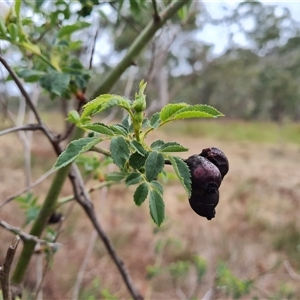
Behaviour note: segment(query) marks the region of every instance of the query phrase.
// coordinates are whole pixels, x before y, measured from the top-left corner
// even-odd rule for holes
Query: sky
[[[213,54],[217,56],[224,52],[228,43],[228,32],[226,28],[219,26],[207,25],[203,31],[199,33],[198,38],[203,41],[209,43],[214,44]],[[215,1],[211,0],[209,1],[203,1],[208,11],[213,18],[218,19],[222,18],[224,15],[224,11],[221,7],[226,6],[229,10],[235,8],[240,1]],[[295,20],[300,22],[300,0],[296,1],[260,1],[263,3],[277,6],[280,8],[288,8],[290,11],[292,16]],[[247,46],[247,41],[242,34],[235,35],[235,42],[243,46]],[[252,24],[247,24],[250,26]]]

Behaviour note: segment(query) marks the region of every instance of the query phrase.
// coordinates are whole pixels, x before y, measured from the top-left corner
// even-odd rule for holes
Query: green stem
[[[64,181],[68,174],[71,166],[71,164],[59,170],[58,170],[46,197],[40,212],[31,229],[30,234],[34,236],[40,237],[44,229],[47,224],[49,216],[53,213],[56,205],[56,200],[58,197],[62,188]],[[34,241],[24,241],[24,246],[20,255],[20,257],[12,277],[12,282],[19,285],[22,281],[29,263],[36,244]]]
[[[125,70],[131,65],[136,57],[148,43],[157,31],[162,27],[164,23],[174,15],[183,5],[187,4],[191,0],[185,0],[179,1],[175,0],[168,5],[168,6],[160,16],[160,21],[154,21],[150,22],[133,43],[125,56],[122,60],[112,71],[106,78],[94,94],[94,98],[100,94],[107,93],[118,80]],[[39,215],[34,223],[30,234],[40,236],[43,231],[48,219],[53,211],[57,203],[57,201],[63,185],[69,173],[70,165],[69,165],[57,171]],[[25,242],[25,243],[11,281],[16,284],[20,284],[24,277],[29,262],[34,250],[35,244],[34,242]],[[80,128],[76,127],[73,137],[73,140],[82,137],[84,132]]]
[[[163,26],[165,22],[173,16],[179,9],[191,0],[182,0],[180,1],[176,0],[172,1],[160,15],[160,20],[153,20],[149,23],[135,40],[120,63],[112,70],[104,80],[100,87],[94,92],[92,98],[94,98],[101,94],[108,92],[123,73],[124,71],[134,63],[134,60],[140,53],[152,38],[159,29]]]

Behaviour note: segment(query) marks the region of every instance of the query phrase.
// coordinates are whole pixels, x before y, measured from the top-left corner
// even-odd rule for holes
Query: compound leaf
[[[163,221],[165,216],[164,209],[164,204],[162,196],[163,195],[156,190],[157,189],[151,189],[149,195],[149,199],[150,213],[153,220],[156,225],[157,223],[157,226],[160,226]]]
[[[113,137],[111,141],[110,148],[111,154],[114,162],[119,168],[123,168],[130,154],[130,150],[128,145],[124,138],[120,136],[116,137]]]
[[[129,109],[130,109],[130,100],[124,97],[116,95],[107,94],[103,94],[91,101],[84,105],[83,110],[81,117],[83,119],[88,118],[86,117],[91,117],[96,114],[106,110],[113,107],[118,106],[122,108]]]
[[[83,125],[82,128],[87,129],[103,134],[110,136],[114,136],[114,134],[113,130],[110,129],[110,127],[102,123],[98,122],[96,123],[91,123]]]
[[[155,179],[162,170],[164,166],[164,156],[156,151],[152,151],[148,156],[145,163],[145,169],[146,177],[149,182]]]
[[[140,184],[137,188],[133,196],[135,204],[138,206],[139,206],[144,202],[148,195],[149,188],[147,183],[143,182],[145,183]]]
[[[191,176],[190,171],[187,165],[181,158],[177,157],[169,156],[169,159],[173,167],[175,172],[181,183],[187,192],[188,196],[189,198],[191,194]]]
[[[89,150],[94,146],[103,140],[101,138],[89,137],[85,137],[87,138],[83,138],[76,140],[72,141],[67,147],[60,155],[57,159],[56,164],[55,162],[54,168],[57,169],[61,168],[67,165],[73,161],[81,154]]]
[[[142,179],[142,178],[141,174],[137,172],[132,172],[134,173],[131,173],[126,177],[125,182],[127,186],[132,185],[139,183]]]

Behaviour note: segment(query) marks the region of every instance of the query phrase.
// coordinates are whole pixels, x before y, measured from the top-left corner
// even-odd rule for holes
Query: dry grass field
[[[216,279],[220,271],[220,262],[224,263],[237,280],[253,280],[249,294],[243,295],[240,299],[300,299],[300,255],[300,220],[299,216],[300,202],[300,125],[287,125],[280,128],[273,124],[205,121],[178,123],[150,136],[149,141],[159,138],[168,141],[177,141],[191,150],[182,157],[201,152],[204,147],[214,146],[223,150],[229,158],[230,170],[223,182],[220,191],[220,201],[215,219],[209,221],[197,215],[191,210],[184,190],[178,181],[172,177],[164,184],[165,192],[166,220],[159,229],[155,227],[149,215],[147,202],[136,208],[132,199],[133,189],[118,185],[108,189],[94,192],[92,196],[101,222],[126,265],[137,286],[147,299],[201,299],[211,289],[216,286]],[[42,299],[71,299],[77,275],[93,238],[93,228],[80,207],[72,202],[60,208],[66,216],[59,239],[62,246],[55,255],[45,279]],[[100,241],[96,240],[83,275],[80,299],[130,299],[129,295],[119,274]],[[22,147],[16,134],[0,137],[0,182],[0,202],[24,187]],[[54,165],[55,157],[47,140],[36,131],[33,135],[33,181]],[[25,213],[15,201],[0,209],[0,218],[15,226],[23,226]],[[34,290],[40,257],[36,254],[31,263],[26,279],[27,291]],[[206,272],[201,281],[197,283],[197,277],[192,262],[196,254],[206,261]],[[11,234],[0,228],[0,259],[2,260],[12,238]],[[210,299],[231,299],[235,297],[228,286],[215,288],[215,295]],[[34,194],[42,201],[50,184],[51,177],[34,189]],[[68,182],[64,188],[62,197],[71,194],[72,190]],[[149,270],[159,271],[156,276],[150,276]],[[87,186],[93,186],[96,182],[91,180]],[[25,299],[31,299],[28,292]]]

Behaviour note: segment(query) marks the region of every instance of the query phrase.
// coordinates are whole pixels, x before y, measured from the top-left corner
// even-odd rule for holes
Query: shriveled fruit
[[[227,158],[223,151],[215,147],[209,147],[211,148],[206,148],[201,151],[200,156],[204,157],[214,164],[219,170],[222,176],[222,179],[228,173],[229,167],[229,163]]]
[[[222,180],[221,174],[218,168],[207,159],[199,155],[192,155],[185,161],[189,168],[191,173],[192,189],[192,193],[195,195],[201,195],[204,193],[213,193],[218,190]]]
[[[215,208],[217,205],[219,201],[219,191],[217,190],[213,193],[204,193],[200,196],[201,195],[196,195],[192,193],[191,198],[190,196],[189,202],[191,207],[197,214],[210,220],[215,217],[216,212]]]
[[[55,224],[60,222],[63,218],[63,214],[59,212],[53,212],[48,221],[48,224]]]

